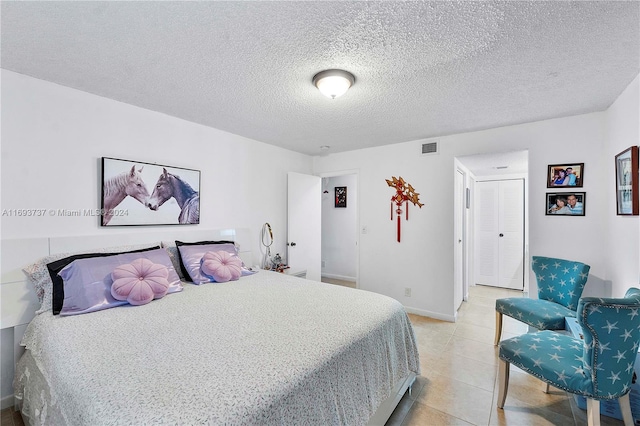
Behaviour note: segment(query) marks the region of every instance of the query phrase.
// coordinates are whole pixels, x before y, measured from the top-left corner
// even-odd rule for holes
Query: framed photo
[[[565,192],[563,193],[546,193],[546,215],[558,215],[581,216],[585,216],[586,198],[586,192]]]
[[[615,156],[616,191],[617,215],[639,215],[638,180],[638,152],[639,150],[637,146],[633,146]]]
[[[101,226],[169,225],[198,224],[200,209],[200,171],[170,166],[165,166],[142,162],[102,157],[102,186],[100,220]]]
[[[584,171],[584,163],[574,163],[572,164],[564,164],[548,165],[547,182],[547,188],[564,187],[583,187]]]
[[[338,208],[346,208],[347,206],[347,187],[343,186],[341,187],[335,187],[335,207]]]

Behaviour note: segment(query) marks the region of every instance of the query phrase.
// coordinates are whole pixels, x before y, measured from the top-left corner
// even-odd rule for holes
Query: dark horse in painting
[[[199,193],[192,188],[188,183],[182,180],[179,176],[169,173],[163,167],[163,172],[160,176],[155,186],[152,194],[146,204],[148,208],[155,211],[171,197],[175,198],[181,210],[178,219],[179,224],[199,224]]]
[[[144,205],[146,205],[149,194],[145,184],[140,174],[142,168],[137,171],[133,165],[130,171],[124,172],[105,181],[103,185],[103,203],[104,213],[102,219],[102,224],[107,225],[110,221],[113,215],[113,210],[129,195]]]

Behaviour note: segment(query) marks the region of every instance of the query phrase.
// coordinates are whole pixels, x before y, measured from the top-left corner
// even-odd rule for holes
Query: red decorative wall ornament
[[[419,203],[419,193],[415,192],[414,188],[401,177],[392,177],[393,180],[385,179],[389,187],[394,188],[396,192],[391,199],[391,219],[393,222],[394,204],[396,205],[395,212],[397,216],[397,241],[401,242],[401,216],[403,212],[402,208],[402,204],[405,203],[405,220],[408,220],[408,202],[411,202],[420,208],[425,204]]]

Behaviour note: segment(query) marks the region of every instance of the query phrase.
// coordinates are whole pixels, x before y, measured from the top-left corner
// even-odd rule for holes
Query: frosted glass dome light
[[[334,99],[342,95],[355,83],[355,77],[350,73],[344,70],[333,69],[320,72],[313,77],[313,83],[319,90],[322,94],[332,99]]]

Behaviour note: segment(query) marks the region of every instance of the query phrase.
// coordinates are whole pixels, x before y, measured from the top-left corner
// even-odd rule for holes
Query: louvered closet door
[[[499,206],[498,185],[494,182],[476,182],[475,237],[475,258],[474,260],[476,272],[476,284],[498,286],[498,242],[496,237],[499,233]]]
[[[511,180],[476,182],[475,241],[475,283],[480,284],[522,290],[524,286],[523,266],[524,262],[524,181],[520,179]]]
[[[499,276],[498,286],[508,288],[522,290],[524,286],[523,264],[524,260],[524,185],[523,180],[500,181],[499,192],[500,218],[499,225],[501,237],[499,237],[499,258],[498,262]]]

